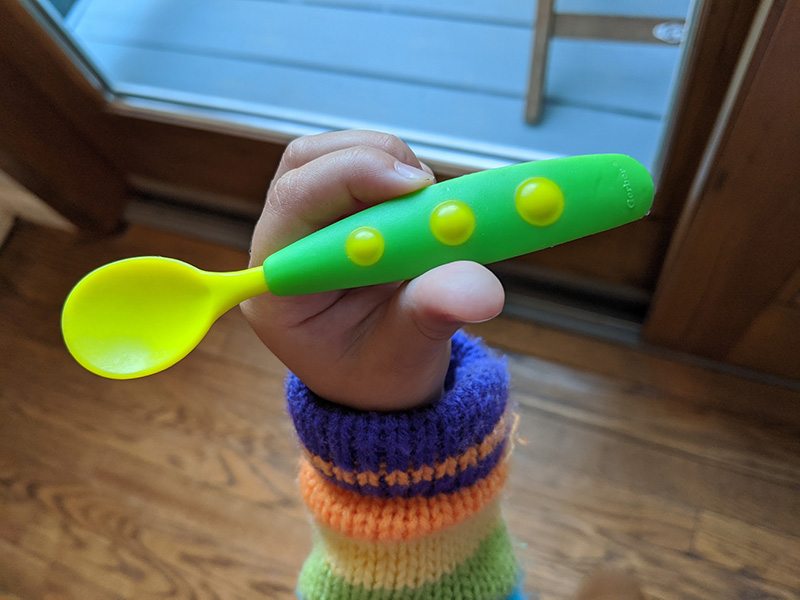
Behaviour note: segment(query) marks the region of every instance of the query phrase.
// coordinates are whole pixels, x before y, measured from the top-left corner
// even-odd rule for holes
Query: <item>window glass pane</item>
[[[391,131],[418,145],[481,155],[502,162],[597,152],[625,152],[650,165],[654,163],[683,47],[657,40],[677,41],[691,0],[560,0],[555,3],[555,30],[547,46],[545,90],[529,89],[537,0],[146,0],[40,0],[51,3],[63,17],[63,26],[119,94],[125,97],[166,100],[182,107],[210,107],[241,115],[270,118],[269,123],[291,133],[357,127]],[[526,98],[543,92],[544,102],[539,122],[525,122]],[[639,17],[659,17],[660,29],[647,41],[625,39],[653,31],[653,23]]]

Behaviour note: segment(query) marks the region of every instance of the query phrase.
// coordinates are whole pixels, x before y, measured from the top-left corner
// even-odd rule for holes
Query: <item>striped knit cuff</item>
[[[298,593],[303,600],[437,598],[499,600],[518,597],[514,591],[520,575],[499,509],[498,496],[507,475],[506,453],[511,419],[508,410],[507,376],[504,361],[491,355],[480,343],[459,332],[453,339],[451,363],[443,397],[430,405],[403,412],[363,412],[330,403],[315,396],[295,376],[290,376],[286,385],[289,410],[305,450],[299,480],[301,493],[313,519],[316,544],[300,575]]]
[[[459,332],[453,337],[451,362],[445,383],[445,394],[437,402],[415,409],[399,412],[358,411],[325,401],[316,396],[295,376],[290,375],[286,385],[289,411],[309,460],[322,476],[341,487],[364,495],[382,497],[431,497],[468,487],[487,476],[497,465],[503,455],[510,422],[507,414],[508,382],[505,361],[493,356],[478,342]]]

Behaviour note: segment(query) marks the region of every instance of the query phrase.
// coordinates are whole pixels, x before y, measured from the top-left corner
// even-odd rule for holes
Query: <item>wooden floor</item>
[[[467,151],[505,161],[530,160],[554,156],[608,152],[626,153],[653,167],[680,53],[679,46],[554,38],[551,44],[546,91],[547,102],[542,121],[534,127],[523,122],[536,0],[227,0],[79,0],[67,16],[67,27],[119,93],[137,98],[162,98],[187,106],[205,106],[274,118],[304,132],[337,128],[367,128],[393,132],[413,143],[443,150]],[[609,13],[683,19],[688,14],[689,0],[615,0],[602,8]],[[597,3],[585,0],[566,0],[557,4],[562,12],[597,12]]]
[[[259,344],[236,310],[225,316],[191,357],[163,374],[132,382],[113,382],[94,377],[74,364],[62,345],[58,326],[60,306],[71,285],[87,271],[108,261],[136,254],[163,254],[188,260],[206,269],[233,269],[246,263],[242,252],[135,226],[117,238],[91,241],[21,223],[0,253],[0,591],[24,600],[193,599],[293,599],[295,576],[310,545],[309,530],[294,482],[298,449],[282,404],[283,367]],[[504,507],[526,575],[526,587],[544,600],[568,600],[583,575],[601,566],[632,570],[652,599],[795,599],[800,597],[800,394],[531,324],[501,319],[474,329],[508,354],[521,419],[515,449],[515,466]]]

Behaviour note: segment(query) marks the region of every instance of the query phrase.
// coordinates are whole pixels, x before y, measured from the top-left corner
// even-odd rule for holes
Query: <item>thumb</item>
[[[433,398],[440,394],[450,359],[450,338],[464,324],[486,321],[498,315],[502,310],[505,296],[501,283],[488,269],[474,262],[459,261],[440,266],[416,278],[398,290],[375,332],[375,340],[381,340],[382,348],[389,348],[393,364],[413,367],[406,370],[414,373],[413,386],[425,388],[425,394],[402,393],[397,396],[408,404],[401,406],[399,402],[392,409],[405,408]]]
[[[398,326],[414,325],[413,329],[431,340],[448,340],[464,323],[476,323],[486,321],[498,315],[502,310],[505,297],[502,285],[492,272],[475,262],[459,261],[440,266],[411,281],[399,294],[395,316]]]
[[[405,410],[433,400],[441,395],[451,357],[450,338],[464,324],[484,321],[496,316],[502,309],[505,294],[502,285],[488,269],[474,262],[456,262],[438,267],[397,288],[384,310],[376,311],[365,321],[371,330],[366,337],[361,329],[360,336],[367,339],[359,351],[363,359],[359,367],[360,387],[349,390],[347,398],[325,397],[364,410]]]

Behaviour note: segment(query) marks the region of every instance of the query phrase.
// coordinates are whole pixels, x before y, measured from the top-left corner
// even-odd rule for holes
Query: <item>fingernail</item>
[[[428,173],[423,170],[406,164],[399,161],[395,161],[395,169],[397,173],[406,179],[414,181],[432,181],[433,177]]]

